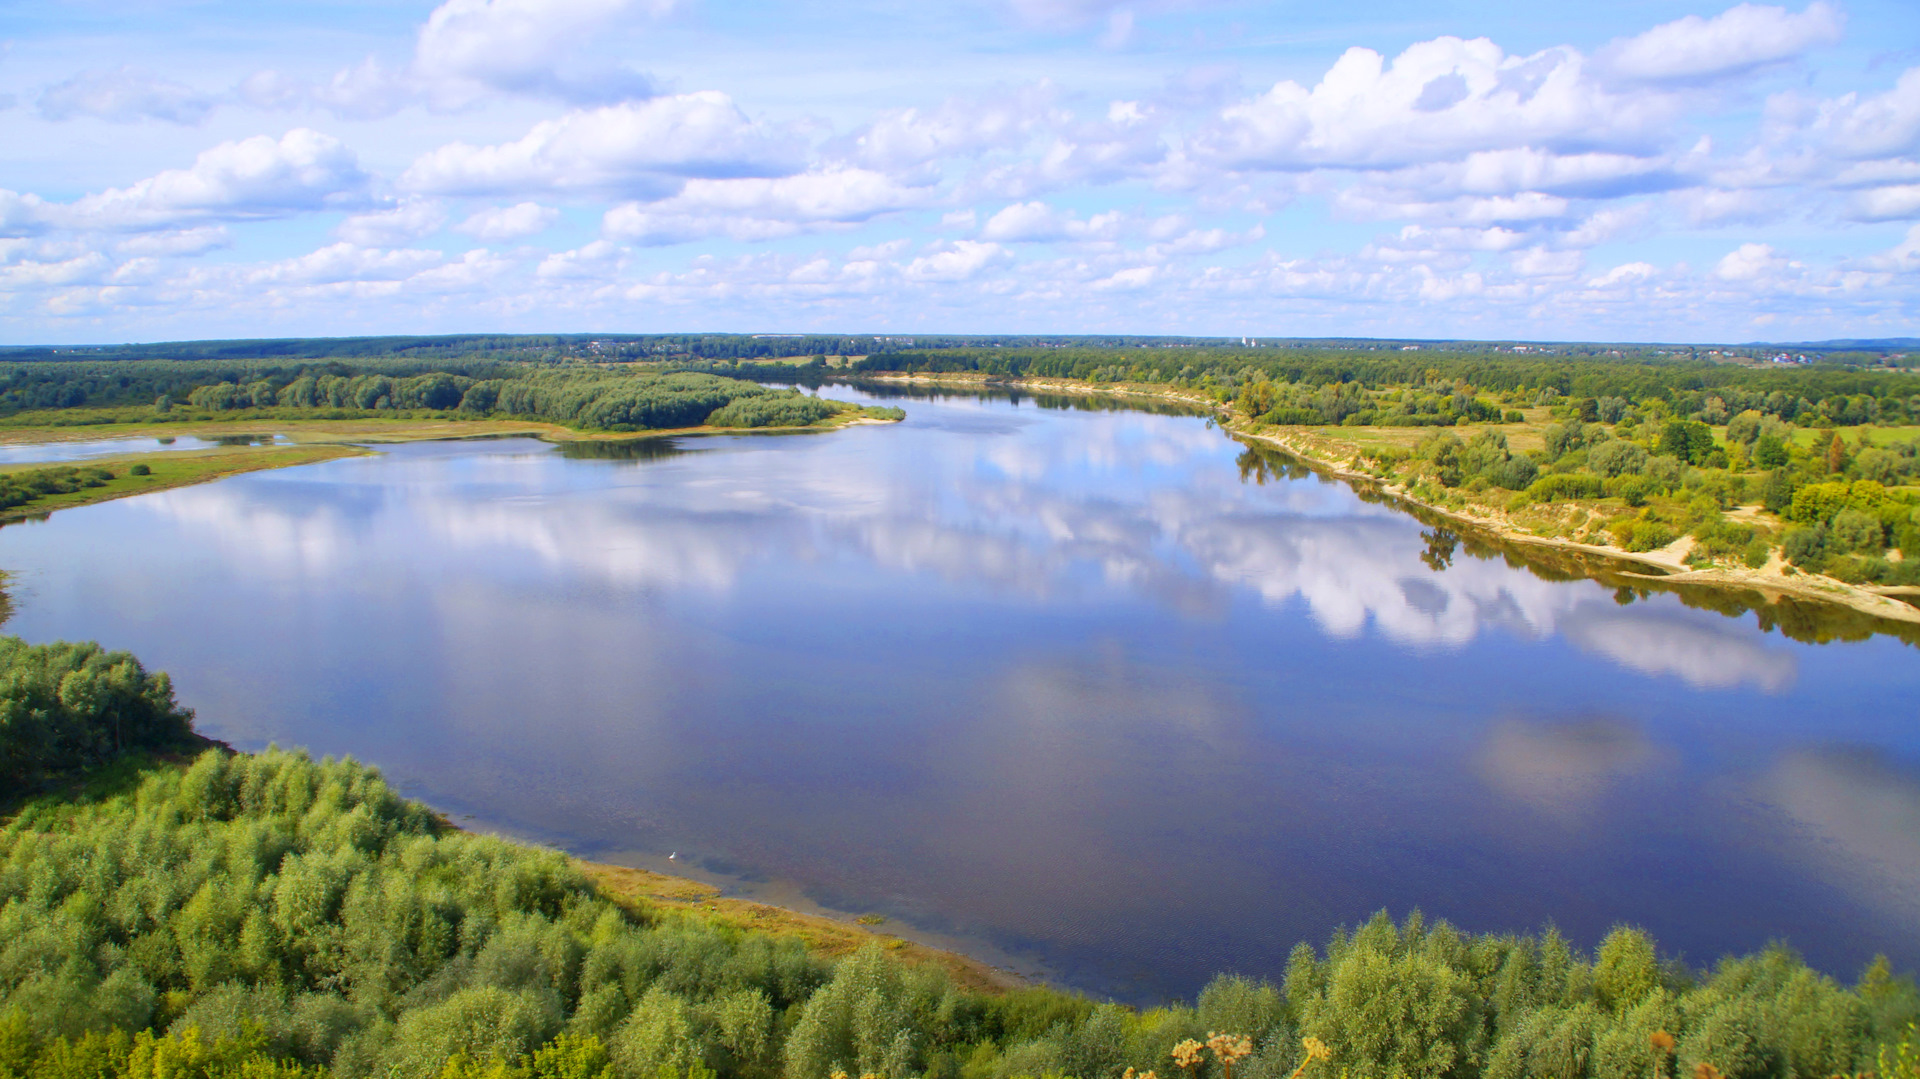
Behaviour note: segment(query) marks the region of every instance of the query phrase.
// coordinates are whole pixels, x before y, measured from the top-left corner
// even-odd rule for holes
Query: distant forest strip
[[[1177,351],[1064,349],[973,349],[892,352],[851,363],[843,374],[980,374],[1004,378],[1072,379],[1097,384],[1143,383],[1183,386],[1230,401],[1242,386],[1257,382],[1317,388],[1350,384],[1357,389],[1384,389],[1460,382],[1481,393],[1552,389],[1562,397],[1619,397],[1634,403],[1656,397],[1671,401],[1679,412],[1696,411],[1705,395],[1730,391],[1774,400],[1770,410],[1776,415],[1803,400],[1824,403],[1836,396],[1896,403],[1900,411],[1877,422],[1906,422],[1920,395],[1920,379],[1905,371],[1863,370],[1831,366],[1749,366],[1689,359],[1594,355],[1543,357],[1482,352],[1339,352],[1319,350],[1198,349]],[[1341,423],[1350,412],[1325,414],[1320,422]],[[1857,414],[1837,422],[1873,422],[1877,417]]]
[[[1446,354],[1490,354],[1517,348],[1567,357],[1626,356],[1638,359],[1740,356],[1763,358],[1784,351],[1823,363],[1920,365],[1920,340],[1904,338],[1771,345],[1762,343],[1714,346],[1589,342],[1435,341],[1411,339],[1258,338],[1101,334],[901,335],[766,333],[506,334],[402,335],[331,338],[268,338],[108,345],[0,347],[0,361],[138,360],[339,359],[348,361],[381,358],[438,361],[481,358],[516,361],[754,360],[820,356],[849,357],[904,351],[984,349],[1072,350],[1219,350],[1254,356],[1291,351],[1362,353],[1415,349]]]
[[[466,363],[385,359],[351,364],[252,359],[241,361],[96,361],[0,365],[0,417],[105,409],[140,410],[135,414],[78,417],[106,422],[170,416],[176,419],[230,417],[237,412],[325,418],[423,412],[449,416],[534,419],[575,427],[620,432],[701,426],[718,414],[722,427],[807,426],[858,407],[718,375],[643,368],[539,365],[482,360]]]
[[[1699,970],[1662,956],[1644,932],[1618,928],[1589,956],[1557,933],[1472,935],[1413,914],[1398,924],[1383,913],[1316,948],[1301,943],[1272,979],[1220,976],[1195,1001],[1142,1011],[1041,988],[994,995],[959,989],[939,967],[902,964],[878,943],[833,963],[794,940],[731,928],[687,911],[623,907],[602,896],[565,856],[454,830],[361,764],[276,750],[253,755],[206,751],[189,763],[160,763],[142,752],[182,742],[188,713],[130,657],[85,645],[34,645],[0,642],[0,735],[10,755],[15,814],[0,830],[0,1076],[167,1077],[419,1076],[423,1079],[908,1079],[1123,1078],[1151,1073],[1174,1079],[1666,1079],[1788,1079],[1867,1074],[1913,1079],[1920,991],[1878,959],[1850,986],[1813,970],[1782,946]]]

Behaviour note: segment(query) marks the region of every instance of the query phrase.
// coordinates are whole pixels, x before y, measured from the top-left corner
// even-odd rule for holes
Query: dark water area
[[[583,853],[704,867],[980,944],[1071,986],[1140,1003],[1191,994],[1217,970],[1279,978],[1289,949],[1385,908],[1488,932],[1559,928],[1589,948],[1616,922],[1639,924],[1695,965],[1782,939],[1849,982],[1876,951],[1920,967],[1920,651],[1892,636],[1809,644],[1769,615],[1527,566],[1234,443],[1199,418],[981,396],[921,396],[903,423],[808,436],[654,440],[590,457],[529,440],[424,444],[70,510],[0,531],[15,613],[6,630],[34,639],[98,639],[172,673],[205,732],[249,749],[275,742],[376,762],[405,792],[478,822]]]

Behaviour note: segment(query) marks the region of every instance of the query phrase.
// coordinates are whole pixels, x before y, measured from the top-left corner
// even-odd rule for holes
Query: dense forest
[[[422,415],[535,419],[576,427],[619,432],[698,426],[719,413],[723,427],[805,426],[857,407],[717,375],[644,368],[486,362],[452,364],[398,360],[315,364],[256,359],[230,362],[98,361],[9,365],[0,369],[0,414],[44,422],[97,423],[265,416],[275,418],[346,418],[365,415]]]
[[[797,941],[718,926],[695,913],[623,906],[601,895],[563,855],[456,831],[363,765],[276,750],[250,756],[211,749],[176,764],[135,749],[178,736],[186,719],[164,678],[92,645],[25,646],[0,645],[4,745],[50,745],[41,794],[19,802],[0,834],[0,1076],[151,1077],[409,1076],[580,1079],[828,1079],[838,1076],[1010,1079],[1014,1077],[1268,1079],[1533,1077],[1793,1079],[1869,1073],[1912,1079],[1920,992],[1878,960],[1850,987],[1810,969],[1782,946],[1697,971],[1662,957],[1645,933],[1619,928],[1589,956],[1559,935],[1471,935],[1414,914],[1397,923],[1383,913],[1319,947],[1297,946],[1285,970],[1216,978],[1194,1002],[1141,1011],[1040,988],[995,995],[959,990],[938,969],[901,964],[879,942],[836,962],[811,954]]]

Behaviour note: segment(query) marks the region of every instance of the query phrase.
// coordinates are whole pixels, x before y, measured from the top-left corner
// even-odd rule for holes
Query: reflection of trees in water
[[[1880,618],[1837,603],[1825,603],[1784,596],[1770,598],[1758,590],[1662,580],[1654,567],[1578,550],[1516,542],[1490,530],[1476,529],[1423,506],[1394,497],[1364,480],[1347,484],[1361,501],[1394,507],[1429,527],[1421,534],[1427,545],[1419,559],[1436,573],[1451,566],[1457,551],[1482,562],[1496,559],[1548,582],[1593,581],[1614,589],[1614,602],[1623,606],[1649,599],[1654,593],[1673,594],[1683,605],[1735,618],[1753,612],[1759,629],[1805,643],[1822,644],[1840,641],[1861,641],[1883,634],[1920,648],[1920,626]],[[1330,483],[1334,478],[1293,455],[1266,444],[1248,444],[1236,460],[1241,481],[1264,485],[1270,480],[1295,480],[1310,475]]]
[[[619,460],[636,461],[656,460],[694,452],[679,445],[674,438],[641,438],[635,439],[571,441],[558,443],[562,456],[571,459]]]
[[[1127,412],[1199,418],[1213,416],[1213,411],[1205,406],[1144,396],[1034,392],[1017,386],[986,384],[977,386],[913,384],[887,380],[837,379],[837,383],[877,398],[927,401],[934,402],[953,399],[982,399],[1005,400],[1017,405],[1029,403],[1039,408],[1064,411]],[[819,386],[821,381],[795,378],[794,384]],[[761,381],[775,381],[759,375]]]
[[[1263,486],[1271,479],[1300,480],[1312,475],[1312,471],[1298,460],[1284,455],[1265,446],[1254,444],[1244,444],[1246,449],[1235,459],[1241,481]]]
[[[1439,572],[1449,568],[1459,543],[1459,537],[1449,531],[1437,528],[1422,532],[1422,537],[1426,544],[1426,548],[1420,556],[1421,561],[1434,571]]]

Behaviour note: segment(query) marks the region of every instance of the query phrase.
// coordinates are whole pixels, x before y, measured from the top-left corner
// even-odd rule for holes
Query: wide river
[[[1200,418],[962,396],[906,401],[907,422],[811,436],[686,439],[625,459],[578,459],[534,440],[427,444],[111,502],[0,530],[15,611],[6,629],[33,640],[96,639],[170,672],[205,732],[247,749],[275,742],[376,762],[404,790],[473,823],[594,856],[718,875],[758,894],[885,916],[1074,987],[1135,1002],[1193,993],[1215,970],[1280,977],[1289,948],[1384,909],[1446,919],[1473,931],[1526,931],[1552,923],[1589,948],[1616,922],[1636,923],[1695,965],[1781,939],[1847,982],[1876,951],[1920,967],[1920,652],[1892,638],[1813,646],[1659,593],[1638,600],[1591,580],[1558,581],[1430,539],[1420,522],[1336,484],[1273,472]]]

